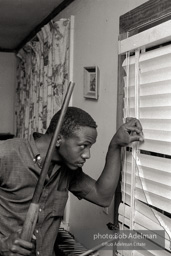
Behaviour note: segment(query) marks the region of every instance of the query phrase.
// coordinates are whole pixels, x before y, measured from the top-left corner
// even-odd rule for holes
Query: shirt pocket
[[[53,205],[53,210],[52,214],[54,217],[61,216],[61,218],[64,214],[64,212],[66,204],[68,197],[68,191],[57,191],[55,197]]]

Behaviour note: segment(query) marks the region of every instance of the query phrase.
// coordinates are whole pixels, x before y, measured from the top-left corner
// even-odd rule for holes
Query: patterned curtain
[[[24,46],[24,48],[19,51],[18,56],[17,84],[16,93],[16,107],[15,111],[16,117],[16,136],[19,137],[28,138],[33,131],[43,133],[45,132],[54,113],[60,109],[68,83],[69,61],[69,36],[70,20],[63,19],[56,22],[51,22],[42,28],[35,38]]]

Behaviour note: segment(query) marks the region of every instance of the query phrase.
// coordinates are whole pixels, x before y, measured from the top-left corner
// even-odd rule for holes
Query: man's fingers
[[[30,255],[31,253],[31,251],[22,247],[21,247],[17,245],[13,245],[11,249],[11,252],[16,254],[17,252],[17,255]]]
[[[126,146],[135,141],[138,141],[143,142],[144,140],[143,131],[142,133],[142,128],[141,124],[139,120],[135,118],[131,118],[130,117],[126,118],[126,123],[125,123],[119,128],[114,137],[115,143],[116,144],[120,145],[121,147]]]
[[[129,123],[129,127],[127,123],[126,126],[127,131],[129,134],[130,143],[134,141],[138,141],[143,142],[144,140],[143,132],[142,131],[141,126],[130,126],[130,121]],[[134,125],[136,123],[134,119],[134,121],[131,120],[131,122],[134,122]]]
[[[131,137],[130,135],[130,143],[135,142],[133,141],[138,141],[142,142],[145,140],[140,136],[136,135],[132,135]]]
[[[142,132],[139,128],[135,127],[127,127],[127,131],[129,134],[130,143],[134,141],[139,141],[143,142],[144,141],[144,137]]]
[[[142,126],[139,120],[135,118],[129,117],[127,117],[126,120],[126,124],[128,124],[130,126],[135,126],[141,130],[142,130]]]
[[[33,243],[20,239],[16,239],[14,242],[15,245],[18,245],[23,248],[29,249],[33,249],[34,246]]]
[[[136,132],[137,134],[141,136],[141,141],[145,140],[144,139],[142,128],[142,126],[139,120],[135,118],[132,118],[128,117],[127,119],[126,117],[126,122],[125,126],[128,131],[128,133],[132,132]]]
[[[131,126],[126,126],[126,129],[131,132],[136,132],[138,134],[142,133],[142,132],[139,128]]]

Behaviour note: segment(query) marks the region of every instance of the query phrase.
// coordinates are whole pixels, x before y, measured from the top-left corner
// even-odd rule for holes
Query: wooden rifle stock
[[[52,156],[56,146],[56,142],[63,122],[69,103],[72,93],[75,84],[70,82],[61,109],[59,120],[57,124],[56,129],[51,140],[45,159],[39,179],[36,186],[32,201],[28,210],[21,234],[21,239],[25,240],[30,242],[31,241],[35,226],[37,221],[39,208],[39,200],[41,196],[43,189],[44,184],[47,174],[52,158]]]

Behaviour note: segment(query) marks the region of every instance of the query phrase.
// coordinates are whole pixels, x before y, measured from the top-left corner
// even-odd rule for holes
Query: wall
[[[83,170],[96,179],[103,168],[105,160],[105,156],[109,142],[116,129],[117,90],[117,42],[119,30],[119,16],[145,2],[145,0],[76,0],[55,18],[67,18],[74,14],[75,18],[74,56],[74,81],[76,85],[73,98],[73,105],[80,107],[91,113],[98,124],[98,138],[97,142],[92,149],[92,158],[89,160]],[[80,240],[86,243],[85,239],[81,239],[81,235],[87,232],[90,228],[94,229],[94,233],[98,232],[101,228],[108,232],[106,225],[109,222],[113,222],[113,202],[109,209],[109,214],[105,213],[103,208],[97,206],[83,200],[79,201],[75,196],[71,196],[70,207],[70,231]],[[14,132],[14,101],[16,66],[16,60],[14,54],[8,53],[0,53],[0,119],[1,121],[0,132]],[[83,96],[83,66],[97,65],[100,70],[100,96],[98,101],[85,100]],[[102,251],[100,255],[112,255],[112,251]]]
[[[74,54],[74,73],[73,75],[76,86],[74,90],[73,105],[80,107],[89,112],[96,119],[98,126],[98,138],[97,142],[93,147],[91,153],[92,157],[86,164],[83,170],[97,180],[104,166],[105,156],[109,142],[116,129],[117,92],[117,58],[118,54],[117,50],[118,46],[117,42],[119,31],[119,16],[145,2],[145,0],[76,0],[66,8],[61,14],[56,17],[56,20],[62,18],[67,18],[74,14],[75,18]],[[113,222],[113,202],[109,209],[109,214],[105,213],[103,208],[97,206],[83,200],[79,201],[78,199],[71,195],[70,208],[70,230],[82,243],[86,244],[86,240],[82,238],[83,234],[88,234],[88,229],[94,229],[94,233],[100,232],[101,228],[104,232],[108,232],[106,225],[109,222]],[[99,83],[100,89],[99,101],[86,100],[83,96],[83,67],[97,65],[100,71],[100,79]],[[100,255],[112,255],[112,251],[102,251]]]
[[[1,122],[0,129],[0,133],[9,133],[14,134],[14,111],[15,91],[16,71],[16,59],[14,54],[12,53],[0,53],[0,118]]]

